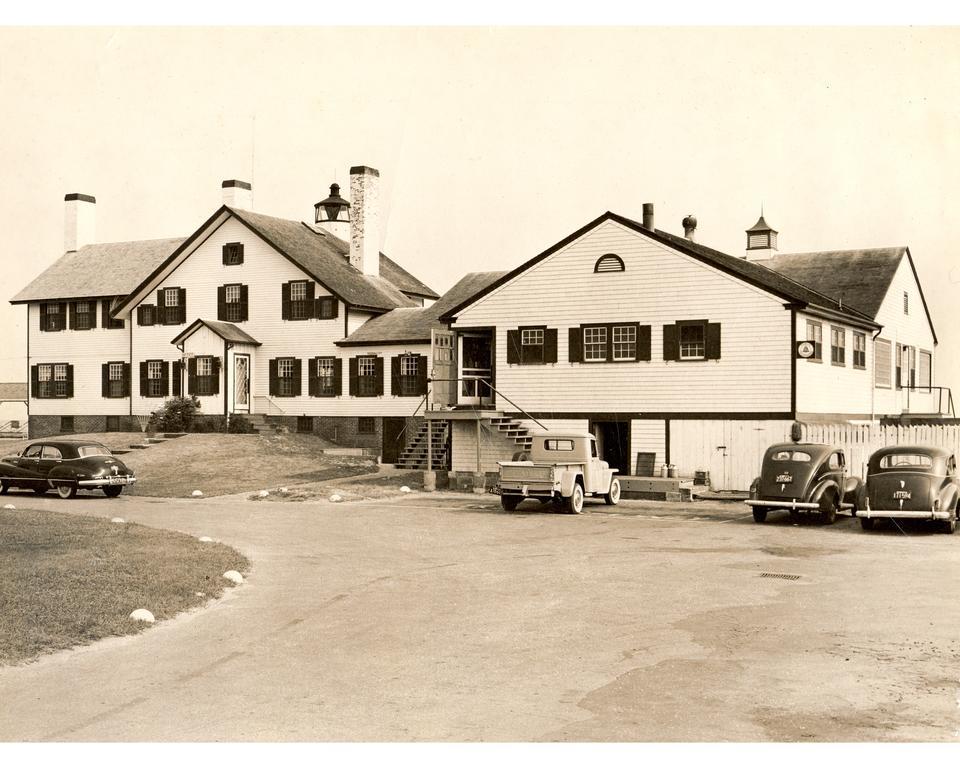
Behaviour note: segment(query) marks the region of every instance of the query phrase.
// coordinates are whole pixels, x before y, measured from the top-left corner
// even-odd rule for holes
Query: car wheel
[[[60,498],[65,499],[73,499],[77,494],[77,485],[70,483],[63,483],[58,485],[56,490]]]
[[[619,479],[614,477],[611,481],[609,492],[604,496],[604,500],[607,505],[618,505],[621,495],[621,487],[619,481]]]
[[[943,533],[950,535],[956,531],[957,523],[956,513],[951,518],[942,522],[942,529]]]
[[[105,495],[110,498],[116,498],[121,494],[122,490],[122,486],[107,486],[102,489]]]
[[[565,499],[566,511],[571,514],[580,514],[582,511],[584,503],[584,494],[582,486],[578,483],[576,483],[570,496]]]
[[[820,505],[820,522],[824,525],[829,525],[834,523],[836,518],[837,508],[836,495],[828,493],[821,498]]]
[[[755,507],[753,510],[753,518],[756,523],[765,523],[767,516],[767,510],[765,509]]]
[[[501,495],[501,505],[504,510],[509,512],[513,512],[522,500],[522,496],[512,495]],[[105,491],[114,489],[105,489]],[[120,491],[118,487],[116,491]]]
[[[864,531],[869,531],[874,530],[875,524],[875,520],[872,518],[860,518],[860,522],[861,526]]]
[[[4,495],[8,493],[9,487],[8,483],[4,480],[0,480],[0,495]]]

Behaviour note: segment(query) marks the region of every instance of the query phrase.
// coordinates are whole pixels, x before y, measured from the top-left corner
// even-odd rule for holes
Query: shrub
[[[194,395],[187,397],[175,397],[167,399],[159,409],[151,414],[148,429],[165,432],[184,432],[189,431],[200,408],[200,403]]]
[[[243,416],[235,415],[230,418],[228,432],[238,434],[245,434],[254,433],[255,429],[250,420]]]

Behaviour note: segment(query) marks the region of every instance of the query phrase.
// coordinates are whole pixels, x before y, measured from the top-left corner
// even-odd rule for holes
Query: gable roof
[[[79,250],[67,252],[12,298],[10,302],[15,304],[41,300],[54,300],[81,297],[124,296],[133,290],[150,274],[154,267],[184,243],[184,238],[165,239],[104,243],[83,246]]]
[[[834,298],[875,319],[887,294],[902,260],[906,256],[914,275],[924,309],[935,341],[936,335],[920,282],[908,248],[904,245],[895,247],[780,254],[769,259],[756,262]]]
[[[605,221],[613,221],[765,291],[800,306],[818,308],[841,316],[854,323],[876,327],[872,319],[848,305],[844,306],[829,296],[818,292],[786,276],[754,262],[727,254],[661,230],[646,229],[638,222],[608,211],[548,249],[493,282],[473,296],[455,306],[440,317],[444,320],[451,320],[466,307],[566,246]]]
[[[430,307],[422,308],[399,308],[370,319],[348,337],[336,343],[341,346],[366,345],[385,343],[430,343],[432,329],[447,330],[446,326],[439,318],[449,309],[456,306],[504,275],[506,272],[479,272],[467,274]]]
[[[26,402],[28,396],[27,383],[9,383],[0,383],[0,402],[19,401]]]
[[[178,345],[187,339],[201,327],[206,327],[221,338],[228,342],[261,346],[260,342],[235,325],[229,322],[197,319],[171,341],[171,344]]]

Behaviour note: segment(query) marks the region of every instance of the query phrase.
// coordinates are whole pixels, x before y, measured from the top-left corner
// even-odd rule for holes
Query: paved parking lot
[[[72,502],[10,495],[16,505],[109,516],[215,537],[241,549],[254,563],[247,583],[216,605],[161,624],[138,636],[112,640],[0,672],[0,739],[84,741],[225,740],[625,740],[629,741],[770,740],[793,741],[956,740],[960,731],[960,608],[955,593],[960,570],[960,535],[927,534],[922,526],[866,534],[848,518],[828,527],[790,524],[785,515],[756,526],[742,505],[625,503],[612,514],[601,504],[582,516],[556,515],[526,504],[513,515],[502,513],[495,498],[445,495],[363,503],[264,504],[233,499],[173,500],[80,498]]]

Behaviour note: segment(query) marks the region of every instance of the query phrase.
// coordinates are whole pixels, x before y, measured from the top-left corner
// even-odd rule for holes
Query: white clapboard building
[[[431,314],[435,292],[380,251],[379,172],[362,165],[351,169],[349,202],[333,184],[328,197],[315,205],[312,223],[267,216],[252,210],[252,186],[236,180],[222,182],[223,204],[188,238],[97,244],[95,236],[95,198],[77,193],[65,196],[65,253],[11,300],[28,311],[29,425],[31,437],[58,433],[135,429],[172,394],[197,395],[204,416],[244,416],[326,436],[343,444],[372,448],[390,461],[416,427],[413,415],[426,394],[431,320],[426,320],[426,337],[398,339],[396,343],[338,346],[370,321],[400,308],[413,318]]]
[[[749,456],[752,465],[760,444],[785,439],[794,420],[845,424],[904,418],[938,418],[953,410],[949,391],[934,386],[936,337],[909,250],[905,247],[801,254],[777,254],[777,233],[761,218],[748,232],[744,256],[729,255],[696,243],[694,217],[684,219],[684,238],[655,228],[652,205],[647,204],[642,223],[608,212],[487,286],[440,316],[451,325],[457,363],[449,369],[459,384],[448,398],[433,398],[431,417],[452,433],[452,470],[459,472],[495,472],[497,463],[527,446],[534,431],[560,428],[594,431],[604,457],[624,475],[643,474],[663,464],[674,464],[682,476],[708,470],[716,487],[747,487],[731,468],[731,456]]]

